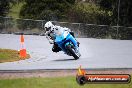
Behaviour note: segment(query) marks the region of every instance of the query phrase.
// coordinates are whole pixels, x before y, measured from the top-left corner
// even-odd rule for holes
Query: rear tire
[[[79,57],[75,52],[75,50],[70,46],[72,45],[67,45],[66,47],[68,50],[72,55],[75,59],[75,60],[79,59]]]

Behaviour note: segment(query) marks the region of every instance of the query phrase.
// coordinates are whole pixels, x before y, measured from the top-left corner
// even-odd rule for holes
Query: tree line
[[[20,2],[24,2],[24,4],[21,9],[19,16],[21,18],[28,19],[47,20],[64,21],[75,22],[84,23],[97,24],[116,25],[117,25],[117,23],[122,26],[131,26],[132,24],[132,0],[96,0],[96,2],[92,1],[94,2],[83,2],[80,0],[80,2],[77,1],[79,0],[0,0],[0,16],[6,16],[8,13],[12,5],[17,3]],[[119,7],[120,9],[117,8]],[[119,15],[119,20],[118,18]]]

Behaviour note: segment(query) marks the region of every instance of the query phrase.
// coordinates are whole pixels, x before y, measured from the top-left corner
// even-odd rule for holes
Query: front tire
[[[75,50],[73,49],[71,45],[67,45],[66,47],[67,49],[72,55],[75,59],[75,60],[79,59],[80,56],[76,53],[75,54]]]

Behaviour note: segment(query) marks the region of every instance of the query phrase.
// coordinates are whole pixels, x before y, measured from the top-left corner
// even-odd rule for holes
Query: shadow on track
[[[58,59],[53,61],[75,61],[73,60],[77,61],[74,59]]]

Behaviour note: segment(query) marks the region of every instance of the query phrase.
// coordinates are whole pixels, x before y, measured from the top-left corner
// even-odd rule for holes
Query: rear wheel
[[[80,56],[77,52],[76,54],[74,49],[71,45],[67,45],[66,47],[68,50],[72,55],[75,59],[75,60],[79,59]]]

